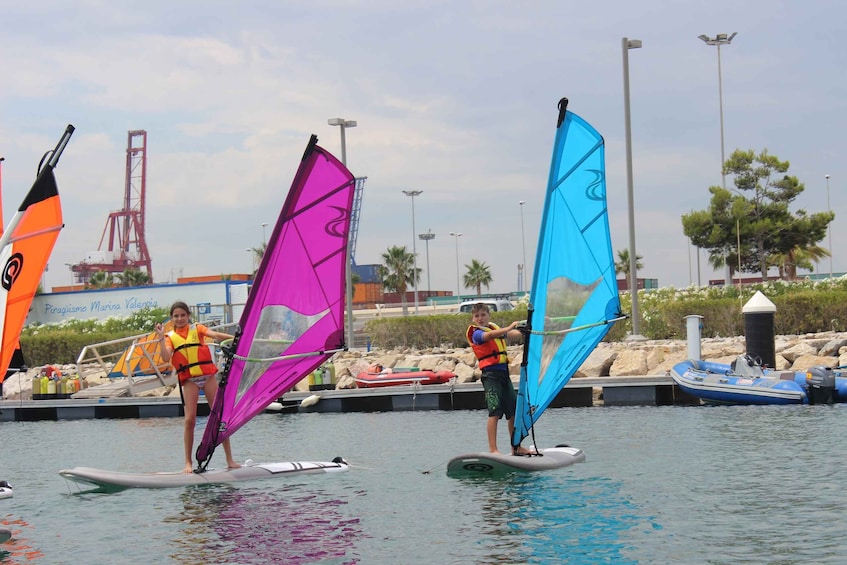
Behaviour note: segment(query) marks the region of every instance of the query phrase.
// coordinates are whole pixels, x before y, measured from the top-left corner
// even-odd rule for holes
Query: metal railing
[[[148,333],[122,338],[85,346],[81,351],[76,364],[77,372],[81,379],[86,380],[88,376],[105,373],[112,380],[126,378],[130,396],[140,392],[139,388],[147,389],[176,384],[176,375],[170,363],[162,362],[159,353],[160,344]],[[206,322],[207,326],[226,333],[230,330],[234,330],[235,323],[220,325]],[[120,374],[115,374],[114,367],[124,358],[123,369]]]

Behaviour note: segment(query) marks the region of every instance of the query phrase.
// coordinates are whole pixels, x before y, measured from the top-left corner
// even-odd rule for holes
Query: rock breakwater
[[[362,351],[356,350],[337,354],[332,360],[335,369],[337,388],[356,388],[355,376],[374,363],[389,367],[416,367],[422,370],[450,371],[456,374],[459,382],[478,381],[480,374],[474,355],[470,348],[433,348],[422,350],[401,349]],[[607,343],[601,343],[590,355],[575,374],[574,378],[590,377],[666,375],[674,365],[689,357],[687,342],[683,340],[648,340]],[[775,337],[776,369],[783,371],[800,371],[815,366],[839,367],[847,364],[847,332],[824,332],[823,333]],[[700,345],[702,359],[727,364],[746,351],[745,337],[703,338]],[[41,367],[36,367],[24,373],[7,378],[3,387],[3,400],[32,399],[31,383],[34,376],[40,373]],[[510,373],[515,381],[520,371],[521,345],[509,346],[510,360]],[[95,373],[85,372],[85,386],[91,387],[110,382],[105,372]],[[137,396],[160,396],[179,395],[178,389],[172,385],[143,392]],[[59,366],[63,374],[75,374],[78,369],[75,365]],[[294,390],[308,391],[308,383],[304,378]]]

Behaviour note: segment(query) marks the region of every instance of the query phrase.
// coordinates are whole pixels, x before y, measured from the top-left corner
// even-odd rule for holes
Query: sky
[[[340,128],[326,124],[331,117],[357,121],[346,133],[346,163],[355,176],[365,177],[355,258],[358,264],[378,263],[389,246],[402,245],[417,252],[421,289],[457,291],[457,272],[474,259],[488,264],[493,276],[490,293],[517,290],[519,264],[534,261],[560,97],[602,134],[606,142],[607,188],[613,251],[629,248],[622,37],[641,40],[644,47],[628,51],[630,93],[635,247],[644,264],[638,275],[678,288],[724,276],[711,270],[704,251],[699,259],[682,233],[681,214],[709,207],[709,186],[720,184],[722,98],[725,156],[737,149],[766,150],[784,160],[806,188],[792,208],[837,213],[831,229],[834,272],[847,271],[845,204],[847,107],[847,76],[841,71],[846,52],[842,36],[847,7],[836,1],[610,1],[599,3],[542,0],[525,2],[440,0],[186,1],[105,2],[100,0],[15,2],[0,0],[0,148],[4,221],[8,222],[32,183],[41,155],[53,148],[69,122],[77,129],[56,170],[66,220],[44,276],[46,288],[71,284],[69,267],[100,247],[109,213],[122,208],[128,130],[147,131],[146,236],[156,283],[175,281],[176,277],[252,272],[252,249],[269,236],[311,133],[321,145],[341,158]],[[736,38],[719,52],[697,37],[735,32]],[[412,234],[436,233],[428,246]],[[413,200],[403,190],[422,190]],[[829,272],[828,258],[818,268]]]

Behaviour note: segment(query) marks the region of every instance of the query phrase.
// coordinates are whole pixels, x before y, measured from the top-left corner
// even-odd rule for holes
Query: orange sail
[[[0,382],[4,380],[12,357],[18,345],[21,331],[48,260],[63,224],[61,205],[53,170],[74,129],[70,124],[48,162],[43,166],[29,192],[0,239]]]
[[[136,344],[128,347],[117,361],[108,375],[109,378],[133,377],[154,376],[157,372],[169,372],[172,365],[161,357],[161,348],[158,338],[158,333],[153,331],[147,337]],[[164,323],[163,330],[165,334],[173,330],[173,320],[168,320]]]

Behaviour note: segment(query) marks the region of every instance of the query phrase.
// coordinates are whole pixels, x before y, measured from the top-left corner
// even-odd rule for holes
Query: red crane
[[[125,189],[123,208],[109,214],[97,251],[88,254],[83,261],[70,267],[78,283],[87,284],[93,272],[122,273],[128,269],[145,270],[152,284],[153,278],[150,257],[145,238],[146,169],[147,162],[146,153],[147,132],[143,130],[128,131]],[[108,231],[108,247],[103,247]]]

